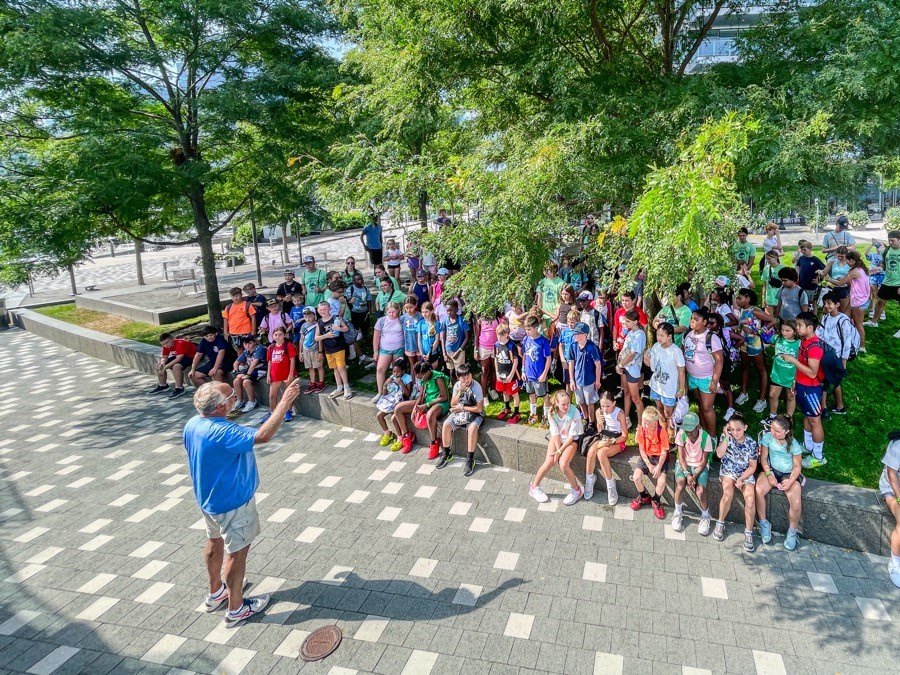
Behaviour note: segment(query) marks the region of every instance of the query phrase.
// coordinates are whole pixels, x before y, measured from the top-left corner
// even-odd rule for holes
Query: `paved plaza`
[[[248,556],[251,591],[273,594],[266,616],[230,630],[223,627],[223,614],[199,611],[206,589],[201,515],[193,498],[179,431],[194,411],[189,397],[174,401],[145,396],[152,378],[68,350],[22,331],[0,332],[0,596],[0,669],[42,674],[83,672],[324,673],[657,673],[735,672],[740,673],[896,673],[900,662],[900,591],[888,581],[885,559],[802,541],[796,553],[786,553],[781,538],[751,554],[743,554],[740,528],[730,525],[725,543],[698,536],[695,519],[683,534],[655,520],[649,510],[633,513],[625,503],[615,508],[597,502],[562,506],[563,485],[550,484],[553,502],[539,506],[527,495],[528,475],[483,465],[470,480],[463,477],[460,462],[436,472],[420,451],[405,457],[378,447],[377,436],[312,420],[295,420],[257,453],[262,480],[257,499],[264,530]],[[297,655],[308,632],[335,623],[345,634],[339,649],[323,662],[306,664]],[[243,422],[258,423],[261,411]]]

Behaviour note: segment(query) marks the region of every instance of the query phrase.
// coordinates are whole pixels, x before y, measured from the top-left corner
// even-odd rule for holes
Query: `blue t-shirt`
[[[362,232],[365,238],[367,248],[372,249],[381,249],[382,247],[381,235],[382,231],[381,225],[375,225],[370,223],[363,227]]]
[[[421,314],[417,312],[412,316],[406,313],[400,317],[400,321],[403,328],[404,346],[404,351],[410,353],[418,353],[418,326],[422,318]]]
[[[639,378],[641,373],[643,352],[646,347],[646,336],[643,330],[638,329],[629,332],[625,339],[623,350],[627,350],[634,353],[635,357],[625,368],[626,372],[633,378]]]
[[[210,342],[205,338],[201,338],[198,345],[198,352],[210,359],[210,361],[215,362],[219,352],[228,349],[228,343],[222,335],[217,335],[214,341]]]
[[[303,337],[303,347],[307,349],[313,349],[315,346],[315,331],[317,326],[317,322],[309,323],[304,322],[301,326],[300,330],[301,330]]]
[[[206,418],[198,415],[188,420],[183,431],[183,441],[186,449],[195,496],[200,507],[204,512],[215,515],[234,510],[251,500],[259,483],[259,479],[253,450],[256,428],[244,427],[222,418]]]
[[[304,322],[303,315],[303,307],[293,306],[290,310],[289,315],[294,327],[293,335],[293,339],[295,342],[299,341],[301,326]]]
[[[422,353],[424,355],[432,353],[434,346],[444,329],[442,322],[436,321],[433,327],[423,317],[418,324],[417,328],[419,336]],[[434,332],[432,335],[432,328],[434,328]]]
[[[559,331],[559,343],[563,348],[563,354],[565,355],[565,359],[568,360],[571,347],[574,343],[574,333],[573,329],[566,326]]]
[[[465,332],[470,331],[470,326],[459,314],[456,319],[448,318],[445,328],[446,340],[446,349],[450,352],[458,351],[465,336]]]
[[[818,285],[818,281],[816,277],[816,272],[825,268],[824,264],[817,256],[811,256],[807,257],[802,255],[797,258],[796,264],[798,271],[798,285],[803,289],[809,291],[813,291],[817,289]]]
[[[567,354],[567,359],[574,362],[574,376],[576,385],[584,387],[594,385],[596,381],[596,363],[600,362],[602,371],[603,358],[596,344],[588,340],[583,349],[574,341],[569,348]]]
[[[266,368],[266,362],[267,352],[266,348],[258,344],[257,347],[251,352],[245,349],[238,357],[237,360],[239,367],[244,364],[249,365],[250,362],[255,359],[259,359],[259,362],[253,372],[265,372]],[[244,370],[245,373],[249,371]]]
[[[765,445],[768,449],[769,463],[771,468],[783,474],[789,474],[793,469],[793,456],[802,454],[803,450],[795,438],[791,437],[786,437],[785,442],[780,442],[775,439],[770,432],[766,432],[760,440],[760,445]],[[790,450],[788,450],[788,443],[790,443]]]
[[[346,289],[345,293],[351,312],[360,313],[368,312],[370,303],[372,299],[372,295],[367,286],[359,287],[352,285]]]
[[[527,381],[537,381],[543,373],[547,362],[551,355],[551,347],[549,341],[543,336],[539,335],[537,338],[525,337],[522,343],[522,349],[524,356],[524,374]]]
[[[416,296],[419,302],[420,307],[424,302],[429,301],[428,286],[427,284],[420,284],[417,282],[412,285],[412,294]]]

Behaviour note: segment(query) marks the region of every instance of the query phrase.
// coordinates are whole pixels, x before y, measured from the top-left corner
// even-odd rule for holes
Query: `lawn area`
[[[93,310],[77,308],[73,303],[40,308],[33,310],[46,316],[111,335],[130,339],[152,345],[159,346],[159,335],[165,332],[173,332],[205,322],[208,319],[206,315],[176,323],[158,326],[135,321],[119,316]]]

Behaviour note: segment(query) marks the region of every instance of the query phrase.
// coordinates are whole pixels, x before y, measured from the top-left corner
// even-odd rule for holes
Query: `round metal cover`
[[[300,655],[303,660],[308,662],[320,660],[328,656],[336,650],[340,643],[342,638],[342,631],[335,625],[320,628],[312,632],[303,643],[300,649]]]

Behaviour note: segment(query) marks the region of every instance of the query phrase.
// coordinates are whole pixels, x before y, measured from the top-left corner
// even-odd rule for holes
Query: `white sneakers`
[[[349,387],[345,387],[343,397],[341,397],[345,400],[349,400],[353,397],[353,393]]]
[[[371,401],[373,404],[377,404],[381,398],[381,394],[378,394],[372,398]]]
[[[608,480],[607,485],[608,503],[610,506],[614,506],[617,504],[619,497],[617,490],[617,486],[615,480]]]
[[[730,407],[729,407],[723,416],[723,418],[726,422],[729,421],[735,412],[734,408]]]
[[[684,524],[683,517],[681,513],[676,512],[673,516],[671,523],[672,528],[677,532],[680,532],[684,530]]]
[[[343,390],[343,387],[338,387],[327,396],[331,399],[335,399],[342,395]]]
[[[563,501],[563,504],[567,506],[572,506],[580,500],[583,495],[582,489],[580,487],[576,489],[571,489],[570,492]]]
[[[747,393],[743,392],[735,399],[735,403],[738,405],[742,405],[746,403],[749,399],[749,397]]]
[[[586,476],[586,479],[584,489],[584,499],[589,501],[592,498],[596,481],[596,476],[592,474],[593,475]]]
[[[766,400],[757,400],[753,407],[753,411],[757,413],[761,413],[765,409],[766,405]]]
[[[529,487],[529,493],[537,502],[542,503],[546,503],[549,501],[549,497],[544,493],[540,486]]]
[[[900,587],[900,563],[897,559],[892,556],[889,562],[888,567],[889,575],[892,582],[895,586]]]
[[[703,536],[708,536],[710,532],[711,524],[711,519],[702,517],[699,524],[698,529],[698,533]]]
[[[255,409],[258,405],[257,401],[247,401],[242,408],[243,413],[249,412]]]

